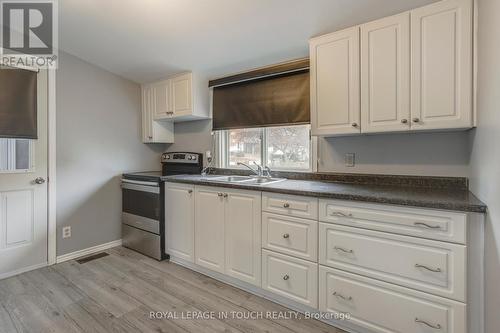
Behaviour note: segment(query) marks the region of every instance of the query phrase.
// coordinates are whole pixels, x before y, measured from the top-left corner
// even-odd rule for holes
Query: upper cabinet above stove
[[[454,129],[466,129],[474,126],[473,95],[473,0],[444,0],[421,8],[311,39],[310,44],[311,78],[311,115],[313,135],[332,136],[365,133],[400,132]]]
[[[169,139],[165,129],[173,126],[171,122],[177,122],[197,120],[210,118],[208,81],[198,77],[194,74],[190,72],[181,74],[159,81],[142,85],[143,107],[142,106],[143,118],[143,127],[147,133],[147,128],[157,128],[157,132],[162,134],[162,139],[156,139],[154,134],[148,133],[144,134],[144,142],[173,142],[173,129],[172,130],[172,138]]]

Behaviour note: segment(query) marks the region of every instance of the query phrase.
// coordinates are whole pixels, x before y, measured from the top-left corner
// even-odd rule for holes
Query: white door
[[[0,139],[0,279],[18,273],[46,265],[48,260],[47,244],[47,135],[47,72],[43,70],[38,73],[37,117],[38,135],[38,140],[12,139]],[[40,184],[35,183],[36,178]]]
[[[402,14],[381,19],[361,26],[361,132],[366,133],[392,131],[409,131],[410,125],[410,14],[407,12]]]
[[[224,188],[197,187],[195,190],[195,262],[199,265],[224,274],[224,190]]]
[[[310,40],[311,108],[312,135],[356,134],[360,132],[360,92],[359,63],[360,56],[359,51],[359,27],[354,27]]]
[[[192,111],[192,73],[188,73],[173,78],[171,79],[172,89],[172,106],[173,116],[191,115]]]
[[[421,130],[471,127],[473,123],[472,110],[472,0],[446,0],[411,11],[412,87],[411,100],[412,130]]]
[[[226,274],[233,277],[260,287],[261,275],[261,192],[238,190],[232,190],[224,189],[228,195],[225,199],[225,268]]]
[[[194,262],[194,185],[170,183],[165,183],[165,202],[166,244],[165,248],[167,254],[190,262]]]

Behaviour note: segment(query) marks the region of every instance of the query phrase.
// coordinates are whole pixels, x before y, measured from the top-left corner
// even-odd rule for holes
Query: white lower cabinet
[[[465,302],[466,298],[466,247],[461,245],[373,231],[331,224],[320,223],[320,264],[367,276],[419,290]]]
[[[230,276],[240,280],[257,286],[261,286],[261,193],[253,191],[235,190],[224,189],[225,201],[225,273]]]
[[[172,256],[177,257],[190,262],[194,262],[194,213],[195,209],[194,200],[194,185],[173,183],[165,183],[165,207],[166,253]]]
[[[253,293],[256,286],[271,299],[307,311],[318,309],[323,312],[350,313],[350,319],[343,324],[354,331],[377,333],[482,333],[483,265],[483,215],[425,209],[317,198],[207,186],[167,183],[165,187],[167,244],[166,249],[174,261],[178,258],[191,263],[185,265],[207,274],[226,282],[238,285]]]
[[[261,193],[254,191],[234,190],[223,188],[200,186],[196,186],[195,207],[195,261],[198,265],[260,287],[261,275]]]
[[[319,309],[326,312],[341,313],[350,313],[351,317],[350,322],[371,332],[384,333],[428,333],[432,332],[455,333],[466,333],[466,306],[462,303],[376,280],[334,269],[320,266],[319,271]]]
[[[262,250],[262,288],[288,298],[296,302],[315,308],[317,307],[318,281],[318,265],[314,263],[266,250]]]
[[[196,264],[224,274],[225,251],[224,250],[224,193],[218,189],[207,187],[196,186],[195,193],[195,260]]]

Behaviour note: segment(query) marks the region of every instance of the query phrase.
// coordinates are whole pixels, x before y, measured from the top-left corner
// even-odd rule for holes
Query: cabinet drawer
[[[466,306],[462,303],[401,287],[334,269],[320,266],[319,271],[320,290],[319,295],[319,304],[320,311],[339,313],[351,313],[350,322],[365,328],[371,332],[388,333],[428,333],[432,332],[449,333],[466,333]]]
[[[316,221],[268,213],[264,212],[262,215],[262,246],[268,249],[312,261],[317,261],[317,228],[318,224]]]
[[[466,222],[467,214],[461,213],[415,208],[359,203],[353,203],[344,201],[320,199],[319,202],[319,217],[320,221],[394,233],[419,237],[446,241],[465,244],[466,240]]]
[[[262,198],[262,209],[268,212],[310,219],[317,220],[318,216],[318,199],[316,198],[300,196],[271,193],[263,193]]]
[[[392,234],[330,224],[320,223],[320,264],[325,265],[431,293],[465,302],[466,290],[466,247],[461,245]]]
[[[262,288],[288,298],[294,301],[316,308],[317,306],[317,273],[318,265],[310,262],[284,255],[272,252],[267,250],[262,250]]]

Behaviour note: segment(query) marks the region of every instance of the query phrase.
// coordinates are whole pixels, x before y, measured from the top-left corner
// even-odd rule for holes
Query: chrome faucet
[[[250,166],[242,162],[237,162],[237,165],[241,165],[244,166],[249,169],[259,177],[262,177],[263,173],[263,170],[261,166],[259,165],[254,161],[253,160],[253,165],[254,163],[257,167],[257,170],[254,169]]]

